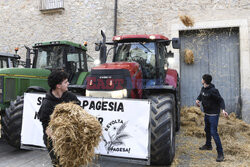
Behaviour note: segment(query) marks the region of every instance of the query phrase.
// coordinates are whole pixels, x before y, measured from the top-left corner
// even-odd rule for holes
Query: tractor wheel
[[[9,139],[8,138],[6,130],[7,129],[6,126],[7,128],[8,119],[5,115],[4,111],[5,112],[4,110],[1,116],[1,127],[2,125],[1,130],[1,138]]]
[[[150,115],[151,119],[150,121],[151,129],[151,164],[156,165],[170,165],[172,162],[174,158],[175,154],[175,117],[175,98],[173,94],[167,93],[165,94],[153,95],[149,97],[152,103],[151,104],[151,111]]]
[[[23,96],[18,96],[16,100],[13,102],[11,102],[10,107],[6,109],[4,114],[3,115],[2,123],[3,127],[3,132],[5,137],[7,141],[10,145],[19,149],[20,149],[21,141],[21,131],[22,121],[23,109],[23,105],[24,101]]]

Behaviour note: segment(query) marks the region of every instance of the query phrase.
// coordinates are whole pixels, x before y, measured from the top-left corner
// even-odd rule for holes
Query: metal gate
[[[202,75],[207,73],[211,74],[213,78],[212,82],[215,86],[220,92],[225,101],[226,107],[227,112],[235,112],[239,115],[240,87],[239,56],[239,28],[222,28],[220,29],[198,30],[185,31],[181,31],[180,34],[181,44],[180,57],[181,85],[181,102],[182,106],[190,106],[195,105],[195,101],[200,91],[201,87],[201,81]],[[194,55],[194,64],[186,64],[184,60],[185,49],[191,49]]]

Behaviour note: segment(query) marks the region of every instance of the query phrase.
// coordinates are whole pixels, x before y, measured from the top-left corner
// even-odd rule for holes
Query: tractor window
[[[123,43],[118,45],[117,52],[116,56],[115,61],[126,61],[130,62],[135,61],[136,63],[139,59],[141,60],[145,60],[143,61],[147,64],[153,65],[151,66],[155,67],[155,48],[154,43],[147,43],[137,42],[135,43]]]
[[[141,66],[143,73],[145,79],[150,79],[155,78],[156,74],[155,69],[156,64],[155,53],[155,43],[151,42],[147,43],[139,42],[135,42],[133,43],[126,43],[118,44],[117,53],[115,59],[115,61],[119,61],[136,62]]]
[[[54,69],[58,69],[63,68],[63,59],[64,47],[62,46],[49,46],[47,47],[43,47],[38,49],[38,54],[36,63],[35,67],[38,68]]]
[[[37,60],[37,66],[35,67],[40,68],[46,68],[47,66],[47,52],[43,51],[39,52]]]
[[[160,43],[159,48],[159,65],[162,69],[163,66],[164,68],[165,62],[166,48],[162,45]]]
[[[90,62],[94,60],[91,56],[87,55],[87,58],[86,56],[86,52],[85,51],[81,51],[80,57],[81,61],[81,67],[82,65],[81,69],[86,70],[87,70],[88,66],[87,67],[87,62]]]
[[[0,62],[1,68],[8,68],[8,61],[7,63],[8,60],[4,58],[5,59],[1,59]]]
[[[14,59],[11,59],[11,61],[13,65],[13,67],[18,67],[19,63],[18,64],[18,60]]]
[[[158,49],[159,55],[158,53],[159,60],[158,62],[159,66],[158,64],[159,68],[159,75],[160,75],[159,77],[163,79],[165,78],[165,73],[164,66],[166,62],[165,56],[166,54],[166,47],[164,45],[160,44],[159,45],[159,51]]]
[[[68,53],[67,56],[67,61],[69,65],[70,63],[70,65],[73,69],[71,70],[75,70],[73,71],[78,72],[80,68],[80,66],[79,53]]]

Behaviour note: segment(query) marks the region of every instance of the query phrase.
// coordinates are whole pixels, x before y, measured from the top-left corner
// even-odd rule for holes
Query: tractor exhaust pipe
[[[31,55],[31,49],[27,46],[24,47],[27,49],[26,56],[26,63],[25,68],[30,68],[31,64],[30,53]]]
[[[107,58],[106,51],[107,53],[106,41],[106,37],[105,33],[101,30],[101,34],[103,38],[103,40],[101,44],[100,45],[100,60],[101,64],[107,63],[106,62]]]

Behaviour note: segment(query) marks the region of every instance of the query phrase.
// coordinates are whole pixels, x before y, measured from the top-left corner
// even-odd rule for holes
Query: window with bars
[[[41,0],[41,10],[47,10],[60,9],[64,9],[64,0]]]

